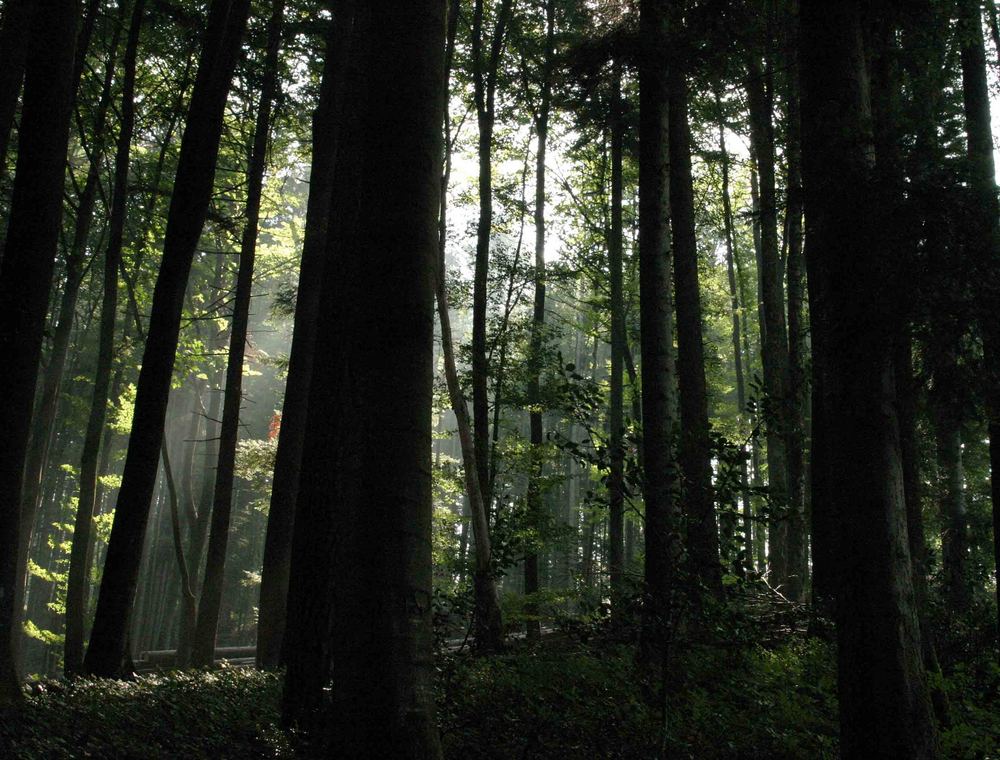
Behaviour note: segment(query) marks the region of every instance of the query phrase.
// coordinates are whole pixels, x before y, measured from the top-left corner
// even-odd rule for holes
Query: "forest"
[[[1000,379],[1000,210],[994,121],[1000,121],[1000,22],[994,0],[3,0],[0,9],[0,560],[0,758],[619,758],[1000,759]]]

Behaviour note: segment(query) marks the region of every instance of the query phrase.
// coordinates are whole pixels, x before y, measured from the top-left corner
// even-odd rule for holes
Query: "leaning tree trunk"
[[[1000,636],[1000,478],[996,477],[1000,470],[1000,327],[997,323],[996,305],[1000,300],[1000,204],[997,197],[989,91],[979,3],[975,0],[962,0],[960,7],[964,109],[968,146],[968,178],[974,201],[970,206],[974,213],[970,232],[974,269],[979,275],[978,314],[983,343],[983,355],[986,368],[986,402],[988,422],[995,571],[998,607],[998,636]]]
[[[870,100],[888,93],[869,94],[860,1],[836,3],[804,3],[801,10],[802,135],[807,264],[820,309],[822,341],[813,347],[821,360],[825,467],[839,478],[835,486],[814,494],[813,513],[822,515],[834,525],[833,584],[836,606],[841,753],[846,758],[894,757],[933,758],[940,754],[923,664],[909,556],[891,354],[899,306],[885,295],[893,292],[886,253],[878,238],[884,203],[876,191]]]
[[[268,22],[266,50],[263,65],[263,80],[248,171],[247,217],[242,236],[230,338],[210,534],[191,660],[196,667],[212,665],[221,604],[232,503],[242,390],[243,367],[248,331],[259,217],[273,102],[279,93],[278,68],[284,8],[284,0],[273,0],[271,16]]]
[[[453,59],[459,12],[459,0],[452,0],[449,16],[446,56],[446,73],[449,77],[445,90],[445,153],[439,219],[439,253],[436,292],[445,375],[452,409],[455,416],[463,463],[463,469],[475,550],[475,563],[473,571],[473,630],[475,647],[482,652],[497,652],[503,647],[503,632],[501,611],[492,561],[492,552],[488,511],[480,484],[472,427],[465,396],[461,387],[457,369],[447,296],[446,279],[447,213],[447,194],[451,169],[451,148],[452,144],[447,97],[450,92],[450,73]]]
[[[283,640],[285,635],[293,535],[306,424],[320,290],[326,261],[329,218],[334,186],[334,168],[339,140],[338,109],[342,108],[344,78],[342,71],[348,53],[353,17],[353,3],[343,1],[338,6],[327,36],[326,55],[318,105],[313,117],[312,132],[313,156],[292,341],[275,464],[263,555],[257,646],[258,667],[276,667],[282,662]]]
[[[153,297],[152,310],[137,388],[134,416],[116,512],[109,541],[90,645],[85,660],[85,669],[94,675],[111,676],[120,673],[126,656],[127,636],[141,560],[141,550],[154,489],[168,397],[180,326],[183,299],[195,251],[210,202],[223,122],[224,109],[248,16],[250,0],[212,0],[197,77],[188,113],[165,234],[163,255]]]
[[[431,420],[434,276],[437,267],[444,85],[445,2],[426,0],[402,4],[382,0],[358,8],[349,89],[358,91],[357,107],[351,109],[356,125],[344,132],[345,154],[356,166],[336,181],[347,184],[358,202],[353,209],[335,207],[338,277],[325,278],[317,340],[330,349],[315,358],[303,468],[312,474],[300,487],[299,500],[312,505],[312,513],[332,521],[326,553],[332,574],[332,704],[325,718],[330,757],[440,758],[441,752],[434,715],[431,613]],[[286,697],[296,691],[302,671],[288,671]],[[308,527],[301,524],[296,518],[296,538]],[[314,582],[314,593],[324,594],[325,587]]]
[[[681,424],[679,461],[687,510],[688,557],[692,571],[710,594],[717,595],[722,591],[718,539],[712,482],[711,457],[700,294],[698,278],[698,256],[695,229],[690,130],[688,122],[688,86],[685,72],[679,60],[673,59],[668,70],[669,110],[670,217],[673,247],[674,283],[676,297],[678,354],[677,363]]]
[[[36,0],[9,0],[4,4],[2,25],[0,29],[0,179],[5,175],[7,152],[24,76],[25,61],[28,50],[28,43],[32,12]]]
[[[0,394],[4,400],[0,417],[5,435],[5,451],[0,463],[0,705],[18,700],[20,693],[15,655],[20,626],[20,611],[15,604],[18,572],[20,517],[24,483],[24,470],[47,306],[61,222],[63,184],[70,117],[72,65],[78,10],[76,0],[40,0],[31,32],[25,75],[21,130],[8,225],[6,248],[0,272],[0,359],[6,370],[0,376]]]
[[[645,549],[644,568],[646,599],[640,649],[646,661],[655,662],[657,653],[664,653],[680,550],[680,523],[675,491],[673,440],[676,428],[676,404],[670,269],[668,119],[668,87],[660,56],[667,45],[667,0],[643,0],[641,7],[639,91],[640,102],[639,131],[639,287],[643,432],[642,443],[644,472],[643,491],[645,506]]]
[[[118,269],[121,264],[128,189],[129,155],[135,120],[135,93],[137,53],[145,0],[135,0],[133,8],[124,60],[119,132],[116,150],[108,245],[105,255],[97,364],[90,411],[81,454],[79,499],[74,528],[67,589],[64,656],[65,670],[70,675],[82,669],[84,650],[84,620],[87,603],[93,539],[93,520],[97,499],[98,466],[106,418],[113,362],[118,298]]]

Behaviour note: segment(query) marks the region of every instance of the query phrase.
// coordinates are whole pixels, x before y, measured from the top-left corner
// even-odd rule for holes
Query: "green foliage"
[[[181,758],[198,759],[292,757],[288,738],[276,728],[280,678],[274,674],[224,668],[210,673],[175,673],[127,682],[105,680],[38,683],[24,708],[14,719],[0,723],[0,756],[32,760],[54,760],[84,757],[107,758]]]

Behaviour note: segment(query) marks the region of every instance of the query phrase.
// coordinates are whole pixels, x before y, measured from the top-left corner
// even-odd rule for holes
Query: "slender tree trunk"
[[[978,314],[983,343],[983,354],[986,367],[986,403],[988,422],[995,571],[996,579],[1000,582],[1000,480],[997,476],[1000,471],[1000,329],[997,325],[995,312],[1000,294],[1000,207],[997,197],[989,91],[979,3],[974,0],[962,0],[959,7],[962,45],[961,53],[965,120],[967,136],[969,185],[974,197],[970,207],[975,213],[970,236],[975,271],[979,273]],[[1000,584],[998,584],[998,649],[1000,653]]]
[[[622,221],[624,128],[621,111],[621,64],[613,62],[610,126],[611,181],[610,196],[610,223],[608,241],[611,328],[610,333],[611,362],[610,393],[608,420],[610,466],[607,484],[609,503],[608,530],[608,564],[612,602],[613,606],[623,591],[624,485],[624,376],[625,323],[623,283],[623,244]]]
[[[671,615],[671,600],[680,559],[680,517],[675,490],[673,443],[676,429],[676,406],[672,302],[670,285],[669,178],[668,83],[661,56],[667,45],[667,0],[643,0],[640,13],[639,126],[639,293],[641,342],[643,494],[645,503],[644,558],[645,600],[640,654],[650,662],[665,651]]]
[[[246,24],[250,0],[212,0],[198,72],[184,134],[165,235],[163,256],[154,292],[152,310],[137,388],[134,419],[118,502],[109,542],[90,645],[85,660],[85,669],[93,675],[112,676],[120,672],[126,656],[127,634],[141,559],[140,547],[145,533],[156,478],[157,462],[179,332],[184,292],[210,200],[227,96]]]
[[[691,166],[691,138],[688,120],[688,87],[686,74],[675,57],[668,70],[669,112],[670,217],[673,247],[674,284],[676,296],[678,355],[677,364],[681,426],[679,459],[688,523],[688,555],[692,571],[710,594],[717,595],[722,592],[718,537],[711,474],[711,461],[700,293],[698,278],[698,255],[695,231],[693,185]]]
[[[259,217],[270,130],[272,105],[279,92],[278,67],[284,9],[284,0],[273,0],[271,16],[268,22],[266,49],[263,64],[263,80],[248,171],[247,217],[243,232],[232,319],[214,497],[205,571],[198,611],[192,659],[195,666],[207,666],[213,663],[216,637],[221,604],[235,473],[235,460],[239,429],[243,368],[249,321]]]
[[[23,80],[32,14],[35,0],[8,0],[3,7],[2,25],[0,25],[0,179],[6,174],[6,158]]]
[[[97,502],[98,466],[107,413],[113,363],[118,296],[118,269],[121,262],[128,190],[129,155],[135,120],[134,102],[137,54],[145,0],[134,0],[123,66],[122,103],[116,154],[108,246],[105,255],[98,354],[93,393],[81,457],[79,498],[71,552],[66,604],[65,669],[68,674],[78,673],[82,669],[84,650],[84,619],[88,603],[89,581],[93,541],[93,519]]]
[[[837,539],[834,548],[841,752],[845,759],[879,757],[935,758],[939,750],[923,664],[907,540],[900,450],[891,355],[898,306],[884,295],[891,292],[884,248],[879,245],[878,228],[884,208],[874,180],[871,99],[890,94],[870,91],[861,28],[861,2],[807,3],[801,7],[801,47],[804,198],[810,283],[819,299],[811,299],[815,319],[817,305],[822,319],[822,341],[813,347],[822,353],[824,455],[829,472],[841,475],[835,487],[814,495],[813,513],[834,522]]]
[[[0,360],[6,369],[0,377],[3,401],[1,421],[5,436],[5,454],[0,463],[0,706],[17,700],[20,694],[15,656],[21,616],[16,606],[21,505],[23,500],[24,472],[46,312],[61,221],[63,184],[70,117],[72,63],[78,11],[76,0],[40,0],[32,27],[25,71],[24,94],[20,138],[8,226],[6,248],[0,272]]]
[[[474,640],[478,651],[493,652],[500,650],[503,644],[503,628],[492,558],[488,513],[480,482],[471,422],[469,418],[467,403],[459,381],[446,291],[447,197],[451,168],[451,133],[447,96],[450,92],[450,80],[445,86],[445,151],[439,219],[439,251],[436,292],[445,373],[451,406],[456,419],[475,551],[475,565],[473,573],[474,608],[473,613]],[[459,11],[459,0],[453,0],[449,12],[446,61],[446,73],[449,80],[453,58]],[[467,543],[466,534],[468,526],[463,525],[463,544]]]
[[[788,396],[788,342],[784,306],[784,289],[777,228],[777,205],[775,171],[775,143],[772,117],[773,109],[770,86],[771,70],[769,61],[762,67],[755,57],[751,57],[748,66],[747,89],[750,117],[751,138],[759,182],[760,270],[762,317],[762,359],[764,379],[764,415],[766,428],[768,483],[771,506],[775,513],[769,525],[769,565],[772,585],[786,593],[793,591],[789,586],[788,535],[793,513],[798,514],[801,505],[792,505],[788,477]]]
[[[499,63],[503,51],[513,0],[500,0],[487,56],[483,48],[486,43],[484,27],[485,0],[475,0],[473,13],[471,49],[473,72],[474,94],[479,132],[478,148],[479,168],[478,182],[479,210],[473,291],[472,378],[474,437],[480,486],[483,490],[484,503],[491,503],[488,378],[489,372],[487,349],[487,318],[489,261],[493,214],[492,185],[492,153],[495,116],[495,100]]]
[[[744,440],[748,433],[744,366],[740,316],[741,312],[741,302],[735,263],[737,255],[730,191],[730,160],[725,140],[725,125],[721,113],[721,99],[716,95],[716,102],[720,112],[719,134],[722,176],[722,194],[724,223],[726,239],[726,260],[732,324],[732,339],[735,369],[738,431],[740,451],[740,478],[741,498],[743,506],[744,558],[740,564],[744,571],[753,564],[752,546],[753,540],[752,512],[747,465],[748,453]]]
[[[805,287],[801,161],[801,113],[799,95],[800,86],[797,54],[798,0],[790,0],[785,42],[786,158],[787,171],[786,186],[786,274],[787,278],[788,380],[785,414],[788,500],[788,518],[786,552],[786,595],[797,602],[804,599],[808,576],[808,534],[806,523],[805,440],[805,415],[807,390],[805,357],[807,328],[804,307]]]

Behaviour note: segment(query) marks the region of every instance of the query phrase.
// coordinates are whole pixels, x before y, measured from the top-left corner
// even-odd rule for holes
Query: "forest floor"
[[[439,718],[446,759],[503,760],[510,758],[758,758],[818,760],[837,756],[835,667],[832,644],[807,635],[786,616],[752,608],[735,627],[721,626],[684,637],[675,648],[665,722],[658,686],[649,684],[634,664],[633,630],[604,623],[566,628],[535,645],[516,641],[508,654],[486,657],[447,653],[439,656]],[[34,684],[23,711],[0,722],[0,757],[46,760],[62,758],[292,758],[302,746],[297,737],[279,728],[280,674],[224,666],[213,671],[161,673],[128,681],[47,681]],[[950,700],[950,720],[941,734],[947,758],[1000,758],[1000,669],[990,660],[956,665],[942,684]]]

